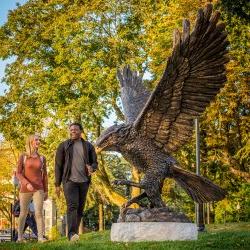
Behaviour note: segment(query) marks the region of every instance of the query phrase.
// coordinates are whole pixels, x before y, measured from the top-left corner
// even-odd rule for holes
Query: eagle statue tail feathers
[[[224,199],[226,195],[226,191],[214,184],[209,180],[201,176],[194,174],[196,173],[189,172],[176,166],[172,166],[171,168],[172,174],[172,176],[175,180],[191,197],[195,202],[200,203],[205,203],[214,201],[218,201]]]

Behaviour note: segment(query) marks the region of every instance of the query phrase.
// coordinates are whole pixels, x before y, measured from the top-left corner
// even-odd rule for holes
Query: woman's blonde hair
[[[32,143],[34,141],[35,137],[39,137],[39,135],[37,134],[31,134],[33,135],[29,135],[26,140],[25,151],[26,154],[29,158],[32,154],[33,152],[34,154],[34,150],[35,151],[33,146]]]

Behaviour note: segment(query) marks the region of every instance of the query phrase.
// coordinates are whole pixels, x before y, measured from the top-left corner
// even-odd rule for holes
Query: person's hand
[[[48,192],[45,192],[44,195],[44,200],[45,202],[48,198]]]
[[[29,192],[30,191],[35,191],[34,187],[33,187],[29,182],[26,186]]]
[[[57,188],[56,186],[56,194],[58,198],[60,198],[61,188],[59,185]]]
[[[93,172],[94,174],[94,170],[93,167],[87,164],[86,165],[86,166],[88,170],[88,174],[91,175]]]

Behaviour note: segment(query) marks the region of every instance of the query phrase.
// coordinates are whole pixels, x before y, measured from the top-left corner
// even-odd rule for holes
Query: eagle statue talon
[[[122,222],[125,222],[126,214],[126,213],[128,209],[128,203],[127,202],[123,204],[120,209],[120,217]]]
[[[111,183],[114,185],[125,185],[125,180],[115,180]]]
[[[128,202],[126,202],[121,206],[121,210],[128,208],[129,204],[128,206]]]

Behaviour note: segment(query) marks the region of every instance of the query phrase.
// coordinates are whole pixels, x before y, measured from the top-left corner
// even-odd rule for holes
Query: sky
[[[25,3],[28,0],[0,0],[0,26],[1,26],[7,21],[8,13],[9,10],[12,10],[16,8],[16,4],[17,2],[21,4],[21,5]],[[5,67],[7,63],[11,62],[11,60],[6,60],[4,61],[0,59],[0,79],[2,80],[3,76],[4,78],[4,73]],[[0,81],[0,95],[3,95],[6,88],[6,85]]]

